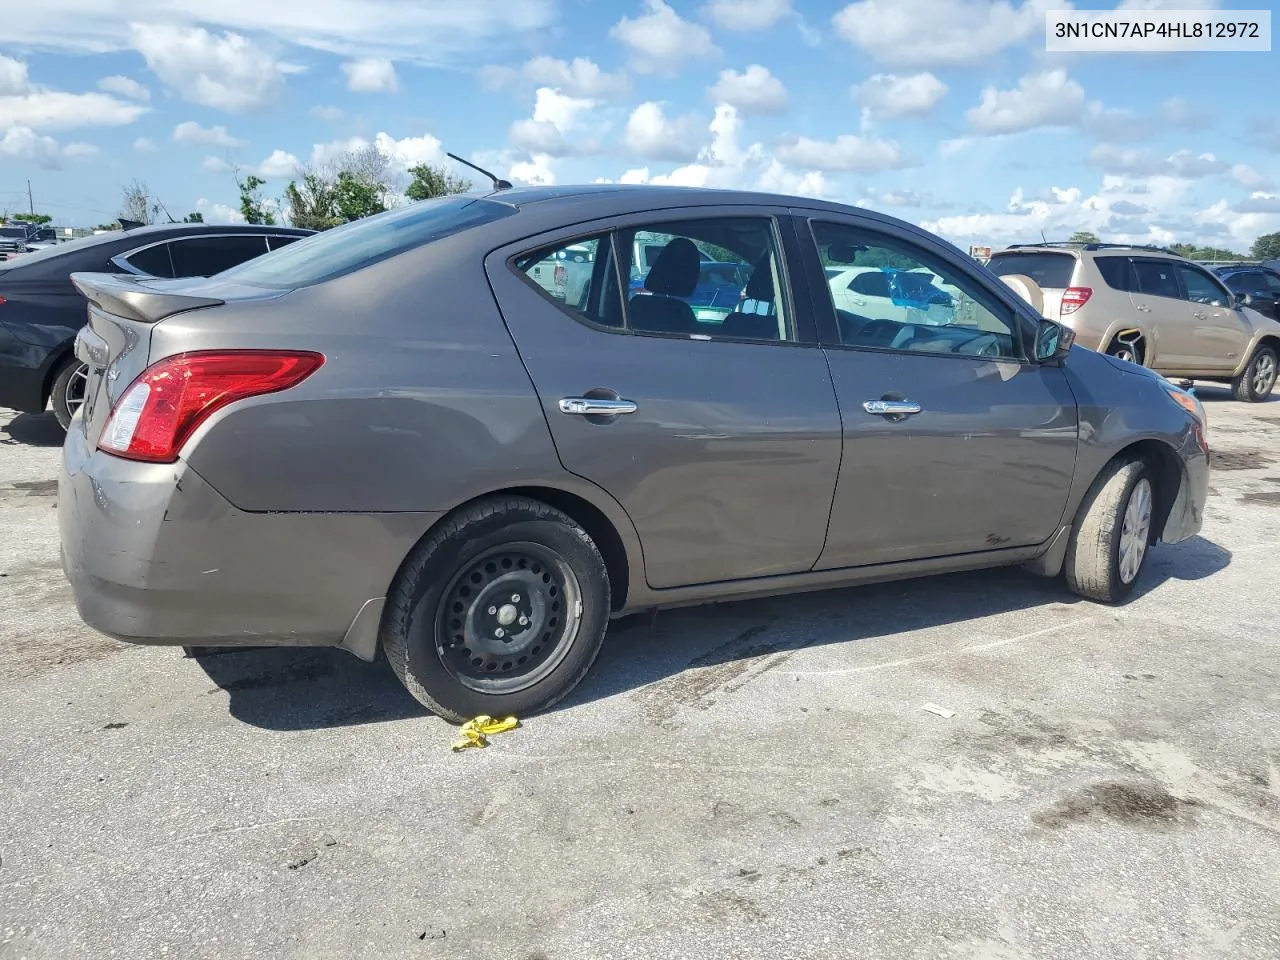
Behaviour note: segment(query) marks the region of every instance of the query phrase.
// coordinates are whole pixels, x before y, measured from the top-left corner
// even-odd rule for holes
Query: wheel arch
[[[73,336],[50,352],[41,380],[41,395],[39,399],[43,409],[47,408],[51,398],[53,384],[65,364],[74,357],[74,346],[75,340]]]
[[[1148,465],[1154,482],[1155,506],[1152,522],[1152,530],[1157,540],[1162,536],[1185,480],[1185,468],[1176,450],[1165,441],[1152,438],[1139,440],[1125,446],[1106,462],[1091,481],[1090,485],[1112,464],[1118,461],[1142,460]]]

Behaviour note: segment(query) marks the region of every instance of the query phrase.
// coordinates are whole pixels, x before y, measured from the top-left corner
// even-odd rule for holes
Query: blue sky
[[[297,168],[367,142],[379,143],[399,170],[455,151],[517,181],[568,183],[606,179],[768,189],[860,203],[929,227],[961,245],[1061,237],[1088,228],[1108,239],[1208,243],[1244,250],[1258,234],[1280,230],[1280,122],[1274,106],[1280,62],[1274,53],[1047,54],[1043,12],[1073,6],[1058,0],[453,0],[40,0],[6,8],[0,68],[0,211],[25,209],[28,177],[39,208],[66,224],[92,225],[115,217],[123,184],[142,179],[176,217],[198,209],[210,220],[235,219],[234,167],[268,177],[267,194],[278,197]],[[1250,5],[1124,0],[1127,9]]]

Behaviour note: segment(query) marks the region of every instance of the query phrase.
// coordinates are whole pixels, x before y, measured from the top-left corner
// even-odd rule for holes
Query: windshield
[[[513,214],[517,211],[508,205],[468,195],[455,195],[415,203],[313,235],[224,271],[216,276],[235,282],[280,289],[292,289],[329,280],[412,249]]]
[[[0,226],[0,236],[19,238],[25,238],[27,235],[27,229],[20,227],[4,226]]]
[[[1008,276],[1018,274],[1028,276],[1043,289],[1064,289],[1071,286],[1071,279],[1076,263],[1075,257],[1066,253],[1047,253],[1020,253],[998,254],[993,256],[987,266],[998,276]]]

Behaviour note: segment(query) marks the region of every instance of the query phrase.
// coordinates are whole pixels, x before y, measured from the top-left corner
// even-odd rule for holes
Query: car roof
[[[1154,246],[1136,244],[1108,243],[1041,242],[1036,243],[1013,244],[1003,250],[992,252],[993,257],[1015,253],[1033,254],[1038,253],[1059,253],[1071,255],[1085,253],[1128,254],[1180,260],[1188,259],[1170,250]]]

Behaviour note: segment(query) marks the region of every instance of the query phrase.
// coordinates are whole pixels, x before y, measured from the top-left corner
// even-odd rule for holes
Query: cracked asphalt
[[[0,414],[0,958],[541,958],[984,958],[1280,958],[1280,646],[1274,589],[1280,574],[1280,401],[1251,407],[1203,387],[1216,459],[1205,529],[1193,542],[1155,548],[1133,603],[1101,608],[1020,571],[988,572],[680,611],[615,625],[595,670],[571,700],[478,751],[450,752],[455,729],[423,713],[385,667],[326,650],[252,650],[186,660],[178,649],[134,648],[100,637],[79,622],[58,568],[53,477],[60,440],[50,418]]]

